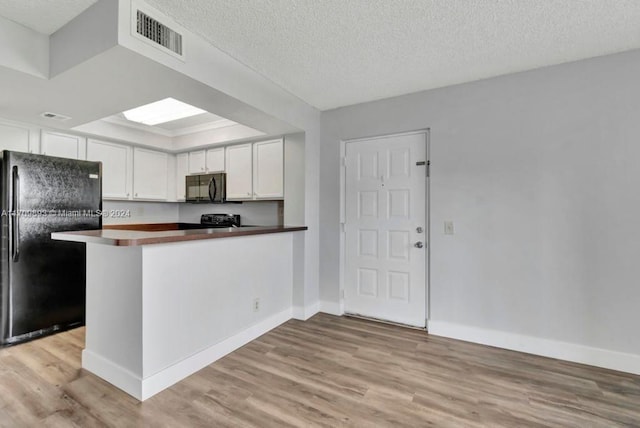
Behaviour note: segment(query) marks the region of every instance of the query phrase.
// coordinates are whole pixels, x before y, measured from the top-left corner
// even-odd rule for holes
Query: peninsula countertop
[[[77,242],[93,243],[116,246],[137,246],[189,241],[193,240],[226,238],[242,236],[302,231],[307,230],[307,226],[254,226],[235,228],[214,228],[183,230],[133,230],[129,228],[123,229],[106,228],[95,230],[60,232],[55,232],[51,234],[52,239]]]

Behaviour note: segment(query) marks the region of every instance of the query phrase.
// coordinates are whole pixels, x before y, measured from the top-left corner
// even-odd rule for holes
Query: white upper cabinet
[[[211,149],[188,152],[188,174],[202,174],[214,172],[225,172],[225,148],[223,147]]]
[[[226,147],[227,196],[227,200],[280,199],[284,198],[284,146],[282,138],[257,143]]]
[[[131,147],[119,144],[91,139],[87,140],[87,160],[102,162],[102,188],[103,198],[110,199],[129,199],[131,194]]]
[[[199,150],[201,151],[196,151],[188,153],[189,174],[202,174],[206,172],[206,154],[205,150]]]
[[[45,155],[75,159],[86,159],[86,153],[85,138],[78,136],[72,135],[49,131],[42,131],[41,136],[41,153]]]
[[[206,172],[225,172],[225,148],[223,147],[218,148],[208,149],[206,152]]]
[[[247,200],[253,198],[252,161],[252,144],[239,145],[226,147],[226,171],[227,175],[226,180],[227,200]]]
[[[31,152],[33,151],[30,145],[30,130],[29,128],[11,124],[0,123],[0,150],[7,150],[23,152]]]
[[[134,148],[133,159],[133,199],[161,200],[166,200],[168,197],[168,156],[166,153],[140,148]]]
[[[184,201],[186,198],[186,187],[185,178],[188,174],[189,166],[189,153],[181,153],[176,156],[176,192],[178,201]]]
[[[253,195],[255,199],[280,199],[284,197],[284,147],[282,139],[253,143]]]

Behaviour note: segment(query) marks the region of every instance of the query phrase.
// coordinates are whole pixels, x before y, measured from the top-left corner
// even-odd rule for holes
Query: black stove
[[[215,228],[241,227],[241,222],[240,215],[236,214],[203,214],[201,217],[200,224],[207,227]]]

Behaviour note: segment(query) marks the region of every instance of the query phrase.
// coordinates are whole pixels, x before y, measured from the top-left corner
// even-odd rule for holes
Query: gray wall
[[[640,339],[636,330],[640,322],[640,71],[640,51],[634,51],[327,111],[322,116],[320,215],[320,290],[322,302],[339,302],[339,140],[431,127],[432,176],[430,185],[431,223],[430,319],[562,341],[640,355]],[[455,222],[455,236],[443,235],[443,222],[448,219]]]
[[[305,134],[303,133],[284,135],[284,172],[284,192],[285,196],[284,211],[284,224],[291,225],[301,225],[305,224]]]

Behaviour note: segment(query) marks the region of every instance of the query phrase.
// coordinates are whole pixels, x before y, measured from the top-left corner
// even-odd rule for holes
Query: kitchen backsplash
[[[253,201],[240,204],[190,204],[182,203],[178,204],[179,216],[179,221],[191,223],[199,222],[201,214],[210,213],[227,213],[240,215],[242,224],[249,225],[273,225],[282,224],[280,212],[283,210],[279,209],[283,202],[273,201]]]
[[[103,225],[114,224],[153,223],[178,222],[179,215],[178,214],[178,203],[126,201],[103,201]]]
[[[240,214],[242,223],[249,225],[275,225],[282,224],[283,209],[281,201],[265,201],[247,202],[240,204],[199,204],[131,201],[103,201],[103,224],[162,223],[181,222],[196,223],[200,221],[201,214],[210,213],[223,213]]]

